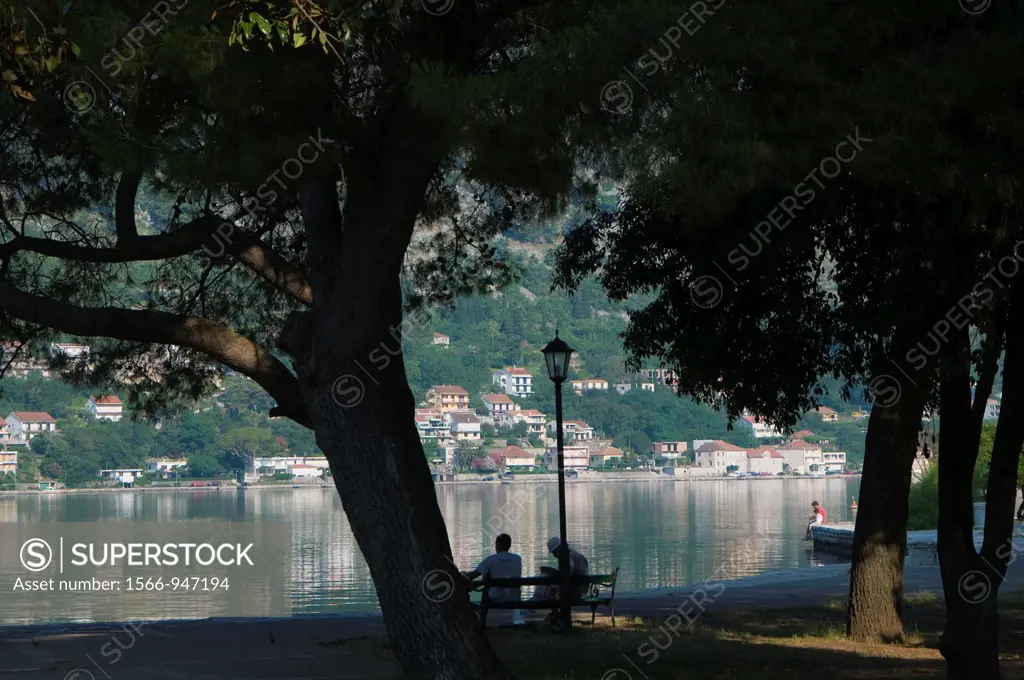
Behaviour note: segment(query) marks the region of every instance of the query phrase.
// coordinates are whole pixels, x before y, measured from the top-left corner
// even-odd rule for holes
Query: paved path
[[[0,680],[174,680],[185,678],[204,680],[268,680],[272,678],[312,680],[401,677],[396,663],[379,655],[384,628],[379,615],[350,615],[267,620],[216,620],[143,624],[136,630],[127,625],[0,628]],[[819,605],[832,598],[846,598],[849,585],[848,564],[775,572],[733,581],[709,581],[707,586],[668,588],[621,594],[617,599],[617,615],[659,617],[684,610],[690,618],[698,611],[693,603],[699,601],[708,612],[730,608],[778,607]],[[905,569],[905,592],[942,592],[937,567],[921,566]],[[1024,566],[1011,565],[1003,593],[1024,589]]]

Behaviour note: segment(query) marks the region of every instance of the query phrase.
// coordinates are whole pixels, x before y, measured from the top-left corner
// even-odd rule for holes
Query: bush
[[[939,504],[938,491],[938,459],[933,459],[922,479],[911,487],[909,499],[908,531],[917,530],[936,529],[938,525]]]

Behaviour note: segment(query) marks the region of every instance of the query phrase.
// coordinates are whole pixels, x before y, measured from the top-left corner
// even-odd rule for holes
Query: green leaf
[[[306,35],[297,32],[293,34],[293,45],[297,48],[301,46],[306,43]]]
[[[261,15],[255,12],[250,13],[250,17],[257,25],[264,35],[270,35],[271,31],[271,24]]]
[[[70,46],[72,52],[76,57],[80,57],[81,53],[81,49],[76,43],[72,42]]]
[[[44,63],[46,68],[48,72],[52,72],[57,68],[59,64],[59,59],[55,56],[52,55],[45,58]]]

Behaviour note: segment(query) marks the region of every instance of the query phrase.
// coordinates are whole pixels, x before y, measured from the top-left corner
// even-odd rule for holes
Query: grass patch
[[[926,591],[920,591],[922,592],[909,593],[904,595],[904,603],[911,605],[921,606],[922,605],[939,605],[942,601],[934,592]]]

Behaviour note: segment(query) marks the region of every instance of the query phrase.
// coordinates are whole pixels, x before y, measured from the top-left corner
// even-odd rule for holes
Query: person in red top
[[[811,540],[811,527],[815,525],[820,525],[826,523],[826,510],[816,501],[812,501],[812,509],[813,513],[808,523],[807,532],[804,540]]]

